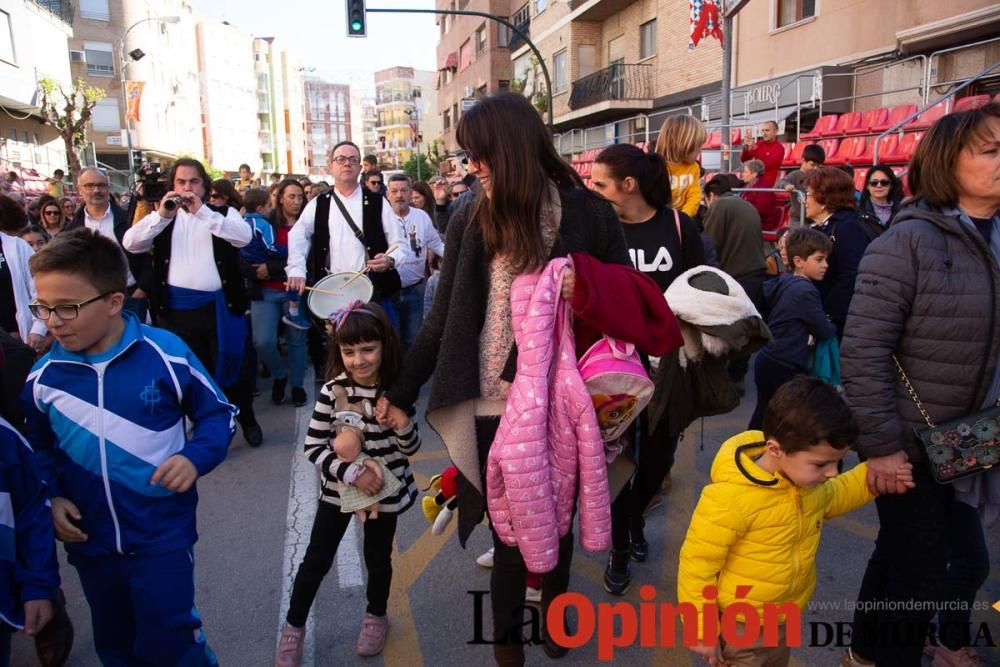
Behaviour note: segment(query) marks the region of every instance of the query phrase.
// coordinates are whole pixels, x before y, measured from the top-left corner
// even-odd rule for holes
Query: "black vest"
[[[309,283],[313,284],[327,274],[330,242],[329,221],[333,190],[318,196],[314,222],[314,229],[307,267]],[[380,195],[369,192],[365,187],[359,186],[362,190],[363,203],[362,228],[364,243],[369,258],[385,252],[389,247],[382,224],[382,208],[386,200]],[[394,269],[384,272],[372,272],[368,274],[375,288],[373,300],[394,295],[401,290],[401,282],[398,272]]]
[[[234,314],[243,315],[248,307],[248,300],[239,263],[240,257],[239,250],[227,241],[213,235],[212,239],[215,264],[220,277],[228,309]],[[152,249],[153,274],[152,289],[149,295],[151,311],[154,317],[168,311],[169,301],[168,280],[174,222],[172,221],[155,238]],[[229,207],[216,207],[202,204],[225,216]]]

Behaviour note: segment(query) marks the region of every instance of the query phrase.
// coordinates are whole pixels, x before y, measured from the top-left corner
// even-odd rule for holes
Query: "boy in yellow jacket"
[[[767,406],[761,431],[747,431],[725,441],[712,464],[711,483],[704,488],[679,555],[678,601],[693,603],[698,610],[708,609],[703,605],[715,603],[722,618],[726,607],[737,602],[754,607],[763,626],[765,604],[772,609],[789,602],[804,610],[816,586],[815,560],[823,521],[856,509],[874,498],[866,484],[867,466],[863,463],[838,476],[838,465],[860,433],[853,415],[834,388],[814,378],[799,376],[780,387]],[[721,624],[704,628],[705,613],[699,613],[698,645],[691,648],[711,665],[786,666],[791,655],[783,621],[776,638],[765,643],[764,632],[750,648],[735,648],[714,636]],[[912,487],[912,466],[905,464],[897,472],[898,479]],[[715,587],[717,597],[707,600],[705,587]]]

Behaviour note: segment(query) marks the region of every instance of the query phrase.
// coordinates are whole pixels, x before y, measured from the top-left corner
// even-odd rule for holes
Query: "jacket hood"
[[[773,309],[781,295],[794,281],[800,279],[793,275],[788,273],[782,273],[772,279],[764,281],[764,295],[768,310]]]
[[[791,483],[783,477],[763,469],[754,460],[764,452],[765,447],[763,433],[758,430],[751,430],[732,437],[723,443],[713,462],[711,472],[711,480],[717,483],[722,482],[752,487],[769,487],[777,489],[787,489]]]
[[[943,231],[958,235],[962,235],[961,228],[963,224],[959,215],[949,213],[929,203],[926,199],[920,198],[909,202],[902,208],[893,222],[893,226],[900,224],[911,219],[923,220],[931,223]]]

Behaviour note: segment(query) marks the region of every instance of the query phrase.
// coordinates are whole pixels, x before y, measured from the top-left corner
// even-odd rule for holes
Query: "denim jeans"
[[[293,387],[303,387],[306,366],[306,331],[289,326],[284,330],[288,348],[289,369],[286,370],[278,352],[277,343],[278,325],[285,310],[285,304],[289,298],[284,291],[262,288],[262,300],[251,301],[251,314],[254,346],[260,358],[266,365],[275,379],[289,378]]]
[[[424,293],[425,283],[421,282],[415,285],[403,288],[400,293],[399,305],[400,317],[400,334],[402,345],[407,349],[414,344],[418,332],[422,324],[424,307]]]

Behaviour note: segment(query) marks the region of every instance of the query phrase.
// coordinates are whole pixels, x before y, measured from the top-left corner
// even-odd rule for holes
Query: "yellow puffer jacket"
[[[698,637],[702,636],[701,622],[704,586],[717,585],[719,612],[736,600],[736,586],[752,586],[749,594],[739,600],[752,604],[761,613],[764,603],[792,602],[804,609],[816,586],[815,562],[823,521],[851,511],[873,499],[866,485],[866,463],[813,488],[799,489],[783,476],[770,473],[757,465],[754,460],[765,451],[762,431],[747,431],[731,438],[723,444],[713,462],[710,483],[703,489],[680,553],[678,579],[678,601],[694,603],[699,611]]]

